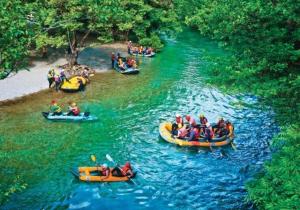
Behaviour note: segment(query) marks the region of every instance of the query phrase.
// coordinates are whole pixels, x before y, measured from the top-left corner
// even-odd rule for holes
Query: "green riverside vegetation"
[[[5,71],[11,71],[28,65],[27,58],[30,50],[40,50],[46,53],[48,47],[61,48],[59,47],[70,48],[71,54],[70,64],[75,64],[80,50],[89,36],[97,37],[99,41],[104,43],[121,40],[124,41],[130,39],[141,44],[151,46],[157,49],[164,47],[158,35],[165,33],[169,34],[180,29],[180,25],[172,2],[164,1],[122,0],[88,0],[84,1],[80,0],[38,0],[28,1],[15,0],[11,1],[0,1],[1,10],[0,13],[0,23],[1,27],[0,36],[0,78],[6,75]]]
[[[215,59],[216,66],[209,73],[209,81],[226,87],[230,87],[230,91],[248,91],[260,96],[263,101],[272,106],[277,114],[277,119],[283,130],[273,141],[274,147],[278,150],[274,154],[272,160],[266,163],[263,172],[247,184],[248,200],[253,202],[259,209],[297,209],[300,205],[300,137],[299,133],[300,127],[299,121],[300,81],[299,71],[300,63],[300,8],[296,1],[290,0],[275,1],[253,0],[227,1],[218,0],[176,1],[178,14],[188,26],[198,30],[202,34],[218,41],[226,49],[230,52],[228,57]],[[197,9],[190,10],[191,6]]]

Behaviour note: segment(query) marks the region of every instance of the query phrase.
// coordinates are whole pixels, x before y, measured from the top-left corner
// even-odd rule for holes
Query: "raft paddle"
[[[98,170],[99,164],[98,163],[95,155],[91,155],[91,160],[96,163],[97,170]]]
[[[113,159],[109,154],[106,154],[106,158],[111,162],[115,164],[113,165],[119,165],[117,164],[116,163]],[[134,180],[130,178],[132,177],[126,176],[128,177],[130,181],[132,181],[132,184],[133,182],[136,186],[137,184],[137,183],[133,181]],[[125,174],[125,173],[122,169],[121,167],[117,166],[121,171]]]

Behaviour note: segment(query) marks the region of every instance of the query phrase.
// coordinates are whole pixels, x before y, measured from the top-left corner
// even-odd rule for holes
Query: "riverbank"
[[[48,88],[47,73],[50,68],[58,65],[62,65],[67,63],[67,61],[62,53],[59,58],[54,54],[50,54],[47,59],[41,60],[37,58],[33,60],[32,64],[29,68],[28,67],[29,71],[24,69],[19,71],[18,73],[0,81],[0,87],[1,91],[0,100],[1,103],[8,101],[17,99],[27,95],[32,94],[37,92]],[[79,55],[78,62],[81,64],[87,65],[95,69],[97,73],[107,72],[107,71],[111,70],[111,65],[110,56],[111,52],[119,52],[123,54],[126,53],[126,43],[114,43],[112,44],[106,44],[102,45],[96,44],[86,48],[81,51]]]

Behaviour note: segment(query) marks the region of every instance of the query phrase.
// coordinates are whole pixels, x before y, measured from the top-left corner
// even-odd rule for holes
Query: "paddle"
[[[98,169],[98,167],[99,165],[96,159],[96,156],[95,155],[91,155],[91,160],[96,163],[97,171]]]
[[[117,164],[116,163],[113,159],[109,154],[106,154],[106,158],[115,165],[119,165]],[[128,176],[126,177],[128,177],[130,181],[132,181],[132,184],[133,182],[136,186],[137,185],[136,182],[133,181],[133,179],[132,179]],[[118,166],[117,167],[122,171],[125,175],[125,172],[122,170],[123,169]]]
[[[232,148],[236,151],[237,150],[236,146],[232,141],[231,144]]]

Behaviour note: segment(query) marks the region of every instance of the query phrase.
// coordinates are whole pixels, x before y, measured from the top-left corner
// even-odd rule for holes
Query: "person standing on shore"
[[[131,54],[132,44],[132,42],[130,40],[127,45],[128,53],[129,54]]]
[[[47,76],[49,84],[49,89],[54,81],[55,71],[52,67],[48,72]]]
[[[55,87],[56,91],[59,91],[60,85],[61,84],[60,75],[56,74],[55,73],[54,79],[55,83]]]
[[[115,63],[116,57],[114,52],[112,52],[111,57],[112,70],[115,66]]]

